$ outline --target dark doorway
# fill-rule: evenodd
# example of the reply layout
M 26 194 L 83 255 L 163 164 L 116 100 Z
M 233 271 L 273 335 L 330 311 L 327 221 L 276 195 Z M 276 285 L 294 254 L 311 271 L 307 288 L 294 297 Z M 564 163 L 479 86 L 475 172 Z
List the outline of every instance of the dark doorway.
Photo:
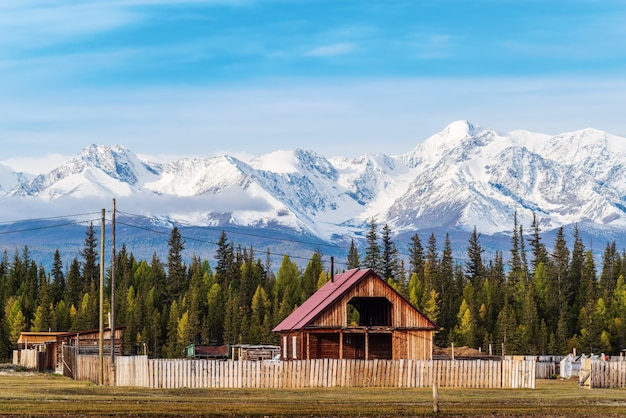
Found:
M 385 297 L 356 297 L 350 300 L 349 305 L 353 307 L 358 312 L 358 316 L 352 315 L 352 318 L 348 318 L 348 324 L 352 321 L 357 323 L 358 326 L 391 326 L 392 322 L 392 305 Z

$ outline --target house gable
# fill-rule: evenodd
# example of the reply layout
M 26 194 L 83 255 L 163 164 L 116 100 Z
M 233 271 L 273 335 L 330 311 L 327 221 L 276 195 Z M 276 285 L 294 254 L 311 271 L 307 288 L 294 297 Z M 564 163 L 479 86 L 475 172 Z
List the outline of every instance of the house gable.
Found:
M 281 334 L 281 359 L 288 360 L 319 358 L 362 359 L 430 359 L 432 355 L 432 337 L 438 327 L 421 313 L 371 269 L 363 270 L 354 269 L 337 276 L 329 281 L 279 324 L 273 330 Z
M 363 325 L 386 326 L 395 328 L 418 329 L 438 329 L 437 325 L 432 322 L 376 274 L 370 270 L 371 273 L 366 275 L 347 290 L 329 306 L 304 327 L 311 328 L 349 328 L 348 317 L 348 306 L 353 305 L 357 310 L 361 310 L 356 305 L 360 305 L 366 309 L 370 306 L 369 310 L 384 309 L 385 301 L 389 302 L 391 310 L 389 320 L 382 319 L 374 322 L 362 321 Z M 385 317 L 382 313 L 379 317 Z
M 437 325 L 431 321 L 414 307 L 394 289 L 383 280 L 371 269 L 362 270 L 353 269 L 335 277 L 333 281 L 329 281 L 278 325 L 274 328 L 275 332 L 293 331 L 308 328 L 348 328 L 347 315 L 348 306 L 354 298 L 386 298 L 392 306 L 390 327 L 414 329 L 427 329 L 438 330 Z

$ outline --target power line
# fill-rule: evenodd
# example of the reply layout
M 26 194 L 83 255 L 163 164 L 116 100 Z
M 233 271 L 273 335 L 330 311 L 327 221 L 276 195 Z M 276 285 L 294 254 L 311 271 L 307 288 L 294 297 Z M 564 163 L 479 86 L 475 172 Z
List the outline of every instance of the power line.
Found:
M 285 238 L 269 237 L 265 235 L 252 233 L 248 232 L 236 231 L 227 228 L 221 227 L 204 226 L 201 228 L 217 231 L 223 230 L 233 234 L 248 236 L 259 238 L 271 239 L 273 240 L 290 242 L 308 245 L 335 248 L 341 249 L 343 248 L 336 245 L 323 242 L 313 242 L 301 240 L 297 240 L 292 238 Z M 129 213 L 127 212 L 118 211 L 116 212 L 124 215 L 138 217 L 150 220 L 151 218 L 147 216 L 138 214 Z M 196 225 L 186 225 L 179 223 L 177 223 L 181 226 L 192 227 Z
M 146 231 L 162 235 L 169 235 L 169 232 L 147 227 L 123 222 L 116 220 L 117 224 L 126 226 L 128 227 Z M 210 240 L 202 239 L 197 238 L 184 235 L 180 235 L 184 240 L 193 241 L 201 243 L 214 245 L 218 245 L 218 243 Z M 289 255 L 289 259 L 300 259 L 309 262 L 310 258 L 294 255 Z M 264 238 L 268 238 L 280 241 L 295 242 L 299 242 L 293 240 L 277 238 L 269 237 L 262 237 Z M 263 253 L 278 257 L 285 255 L 283 254 L 279 254 L 268 251 Z M 336 260 L 335 264 L 348 264 L 346 263 L 337 262 Z
M 42 221 L 56 219 L 64 219 L 76 217 L 96 215 L 100 212 L 88 212 L 88 213 L 65 215 L 53 216 L 49 217 L 31 218 L 18 220 L 8 221 L 4 221 L 0 222 L 0 224 L 12 224 L 26 222 Z
M 62 224 L 34 227 L 21 229 L 9 231 L 0 231 L 0 235 L 5 235 L 9 234 L 27 232 L 39 230 L 58 228 L 64 227 L 66 226 L 80 224 L 88 222 L 93 222 L 98 219 L 93 220 L 89 220 L 75 221 Z

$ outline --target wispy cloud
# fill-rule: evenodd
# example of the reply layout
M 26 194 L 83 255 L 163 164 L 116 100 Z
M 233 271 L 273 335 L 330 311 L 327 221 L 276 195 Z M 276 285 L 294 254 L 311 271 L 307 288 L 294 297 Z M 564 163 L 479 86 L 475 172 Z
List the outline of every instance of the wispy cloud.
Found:
M 91 143 L 127 145 L 134 153 L 142 153 L 196 156 L 222 153 L 258 155 L 278 149 L 309 148 L 327 156 L 356 156 L 363 152 L 404 153 L 454 120 L 465 119 L 503 131 L 521 129 L 552 134 L 592 127 L 620 135 L 625 134 L 619 112 L 626 107 L 626 81 L 619 79 L 594 80 L 585 78 L 540 78 L 435 78 L 369 79 L 346 81 L 300 79 L 282 83 L 269 82 L 264 86 L 245 86 L 217 88 L 199 87 L 125 89 L 67 91 L 62 102 L 41 102 L 24 98 L 10 103 L 0 97 L 0 110 L 6 120 L 19 120 L 17 125 L 0 124 L 0 146 L 10 144 L 13 155 L 32 156 L 33 150 L 44 149 L 40 144 L 63 144 L 65 153 L 76 153 Z M 43 130 L 32 127 L 45 124 Z
M 308 51 L 305 55 L 313 57 L 329 57 L 343 55 L 353 52 L 356 48 L 356 45 L 352 43 L 334 43 L 336 44 L 322 45 L 314 48 Z
M 36 155 L 12 158 L 10 158 L 0 162 L 13 171 L 34 175 L 46 173 L 56 168 L 70 160 L 73 156 L 59 154 L 57 153 L 51 153 L 46 155 Z

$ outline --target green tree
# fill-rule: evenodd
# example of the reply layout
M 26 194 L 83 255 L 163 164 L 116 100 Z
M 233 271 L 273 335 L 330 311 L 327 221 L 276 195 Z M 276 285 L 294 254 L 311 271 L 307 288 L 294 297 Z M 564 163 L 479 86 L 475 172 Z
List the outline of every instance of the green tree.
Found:
M 81 293 L 90 292 L 94 292 L 97 288 L 97 284 L 99 281 L 99 261 L 97 249 L 98 242 L 96 236 L 96 232 L 93 223 L 90 223 L 89 227 L 87 228 L 86 235 L 84 242 L 84 246 L 80 253 L 83 259 L 82 266 L 82 271 L 83 285 Z
M 382 228 L 381 238 L 382 242 L 381 269 L 381 273 L 384 279 L 395 279 L 395 281 L 402 285 L 403 278 L 395 277 L 399 268 L 399 263 L 397 251 L 395 243 L 391 240 L 391 231 L 387 223 Z
M 418 234 L 416 232 L 411 238 L 411 244 L 409 248 L 409 260 L 410 270 L 411 274 L 416 273 L 419 277 L 423 277 L 424 271 L 424 251 Z
M 347 268 L 348 270 L 355 269 L 359 268 L 360 262 L 360 258 L 358 250 L 354 242 L 354 239 L 352 239 L 347 258 Z
M 8 337 L 11 345 L 16 344 L 19 337 L 22 331 L 26 331 L 27 327 L 26 319 L 22 311 L 22 306 L 20 300 L 15 297 L 9 297 L 5 306 L 5 314 L 7 331 L 6 334 Z
M 316 250 L 313 254 L 304 271 L 302 281 L 302 294 L 301 301 L 303 302 L 309 298 L 317 289 L 317 285 L 320 275 L 323 271 L 323 267 L 321 258 L 322 256 L 320 252 Z
M 381 251 L 380 246 L 378 242 L 378 238 L 377 225 L 375 219 L 371 217 L 368 228 L 368 232 L 366 236 L 366 246 L 365 255 L 363 261 L 363 267 L 371 269 L 377 272 L 381 272 Z
M 456 346 L 476 347 L 476 321 L 474 316 L 471 311 L 469 304 L 463 298 L 457 317 L 457 324 L 452 333 L 452 339 Z
M 281 265 L 277 273 L 274 285 L 274 306 L 278 306 L 274 322 L 276 325 L 285 318 L 297 307 L 300 302 L 301 289 L 300 288 L 300 273 L 297 264 L 292 261 L 286 254 L 283 258 Z
M 468 260 L 466 264 L 465 270 L 468 280 L 474 285 L 478 285 L 481 279 L 484 277 L 485 271 L 482 259 L 483 250 L 480 241 L 480 235 L 477 230 L 475 225 L 473 231 L 470 236 L 467 251 Z
M 51 285 L 50 294 L 52 303 L 56 304 L 62 299 L 65 292 L 66 283 L 65 282 L 65 277 L 63 271 L 63 264 L 59 250 L 57 249 L 54 254 L 53 263 L 51 274 L 52 281 Z
M 186 269 L 182 260 L 182 252 L 184 249 L 184 242 L 180 233 L 177 227 L 174 227 L 171 232 L 168 242 L 168 260 L 167 264 L 168 270 L 167 281 L 167 300 L 171 302 L 179 297 L 187 285 L 186 278 Z
M 536 217 L 536 213 L 533 212 L 533 219 L 531 224 L 532 232 L 529 242 L 531 249 L 531 263 L 533 270 L 533 275 L 536 270 L 539 264 L 547 265 L 548 261 L 548 253 L 545 246 L 541 240 L 542 239 L 541 234 L 540 224 Z
M 250 328 L 250 338 L 252 343 L 267 343 L 271 341 L 270 330 L 270 314 L 271 302 L 264 288 L 260 284 L 257 288 L 253 297 L 251 306 L 252 314 Z

